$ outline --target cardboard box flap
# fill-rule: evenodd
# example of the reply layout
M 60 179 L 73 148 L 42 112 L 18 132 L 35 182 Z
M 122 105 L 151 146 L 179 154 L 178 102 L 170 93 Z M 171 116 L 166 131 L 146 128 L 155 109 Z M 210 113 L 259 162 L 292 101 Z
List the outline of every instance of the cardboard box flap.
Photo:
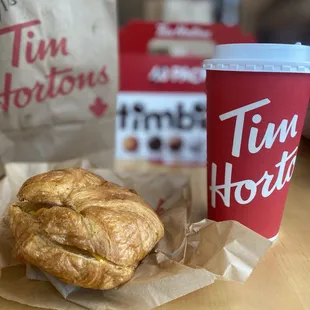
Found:
M 184 23 L 151 22 L 150 22 L 136 20 L 129 23 L 120 30 L 120 53 L 148 53 L 148 44 L 151 39 L 178 40 L 203 41 L 211 40 L 217 44 L 240 43 L 249 43 L 256 42 L 252 36 L 243 34 L 239 26 L 230 27 L 222 24 L 214 24 L 210 25 L 206 24 Z

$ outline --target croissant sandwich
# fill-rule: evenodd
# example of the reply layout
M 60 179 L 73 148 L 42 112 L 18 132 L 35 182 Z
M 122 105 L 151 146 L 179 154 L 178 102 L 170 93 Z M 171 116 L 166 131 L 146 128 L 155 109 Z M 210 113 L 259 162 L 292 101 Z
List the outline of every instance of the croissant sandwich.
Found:
M 130 280 L 139 263 L 154 247 L 164 235 L 164 227 L 157 215 L 141 198 L 136 192 L 111 183 L 100 177 L 83 169 L 66 169 L 52 171 L 32 177 L 23 184 L 18 194 L 19 202 L 12 204 L 9 208 L 9 219 L 10 227 L 16 240 L 15 249 L 17 257 L 30 264 L 34 265 L 55 276 L 66 283 L 82 287 L 102 290 L 114 288 Z

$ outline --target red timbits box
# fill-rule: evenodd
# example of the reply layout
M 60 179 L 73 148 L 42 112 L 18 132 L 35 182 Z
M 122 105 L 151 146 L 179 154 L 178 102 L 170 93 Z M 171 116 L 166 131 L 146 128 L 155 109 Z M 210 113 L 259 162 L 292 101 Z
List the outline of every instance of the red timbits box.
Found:
M 158 164 L 170 166 L 204 166 L 206 159 L 206 106 L 205 83 L 205 71 L 202 67 L 203 60 L 213 55 L 213 49 L 206 42 L 217 44 L 241 42 L 254 42 L 253 38 L 242 34 L 239 27 L 229 27 L 218 24 L 214 25 L 133 21 L 120 30 L 120 90 L 118 102 L 116 154 L 117 159 L 137 162 L 145 164 Z M 150 51 L 156 44 L 160 46 L 166 45 L 170 47 L 170 53 L 160 54 L 155 54 Z M 196 49 L 200 49 L 199 54 Z

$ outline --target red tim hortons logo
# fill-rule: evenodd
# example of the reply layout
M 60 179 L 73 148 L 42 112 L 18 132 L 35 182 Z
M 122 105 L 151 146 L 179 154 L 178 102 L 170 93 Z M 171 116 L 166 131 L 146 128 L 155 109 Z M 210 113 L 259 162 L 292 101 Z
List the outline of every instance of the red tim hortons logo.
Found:
M 17 70 L 25 70 L 24 64 L 34 65 L 37 62 L 41 62 L 58 57 L 66 57 L 70 55 L 68 44 L 68 38 L 64 36 L 59 38 L 47 38 L 43 39 L 39 38 L 38 33 L 43 32 L 39 29 L 41 21 L 37 20 L 32 20 L 0 29 L 0 39 L 7 39 L 6 43 L 11 41 L 8 37 L 12 37 L 11 49 L 11 62 L 9 72 L 4 72 L 2 90 L 0 90 L 0 108 L 3 112 L 7 112 L 13 107 L 20 109 L 27 107 L 30 103 L 34 102 L 39 104 L 50 99 L 55 99 L 61 96 L 68 96 L 75 90 L 82 91 L 88 88 L 93 89 L 97 87 L 106 85 L 110 80 L 107 70 L 107 65 L 103 64 L 96 72 L 92 71 L 79 73 L 75 73 L 73 67 L 66 67 L 58 68 L 54 66 L 50 67 L 43 77 L 36 81 L 29 79 L 34 84 L 17 86 L 20 85 L 14 81 L 18 76 Z M 105 103 L 99 102 L 102 98 L 97 98 L 94 104 L 91 101 L 90 112 L 97 116 L 103 116 L 106 109 Z
M 248 179 L 244 179 L 233 182 L 232 177 L 235 168 L 232 163 L 226 162 L 223 168 L 224 173 L 223 180 L 223 184 L 218 184 L 218 170 L 220 170 L 216 162 L 211 162 L 211 176 L 209 190 L 210 188 L 211 207 L 217 208 L 216 199 L 217 195 L 220 197 L 225 207 L 230 207 L 232 202 L 232 196 L 234 201 L 241 205 L 245 205 L 251 202 L 259 195 L 264 198 L 270 197 L 275 191 L 279 191 L 291 180 L 296 161 L 297 151 L 298 147 L 290 151 L 283 151 L 278 161 L 274 163 L 272 168 L 275 172 L 265 171 L 261 177 L 256 180 Z M 249 104 L 220 115 L 220 121 L 223 122 L 230 120 L 234 121 L 233 137 L 231 155 L 234 158 L 240 158 L 241 154 L 241 146 L 245 146 L 249 155 L 257 154 L 263 150 L 271 150 L 276 142 L 283 144 L 289 139 L 295 138 L 297 135 L 298 114 L 293 115 L 291 119 L 282 119 L 278 127 L 274 122 L 269 122 L 264 132 L 258 126 L 265 121 L 260 113 L 261 109 L 273 103 L 267 98 L 262 100 Z M 245 121 L 251 118 L 251 126 L 245 126 Z M 248 115 L 250 112 L 255 113 L 252 117 Z

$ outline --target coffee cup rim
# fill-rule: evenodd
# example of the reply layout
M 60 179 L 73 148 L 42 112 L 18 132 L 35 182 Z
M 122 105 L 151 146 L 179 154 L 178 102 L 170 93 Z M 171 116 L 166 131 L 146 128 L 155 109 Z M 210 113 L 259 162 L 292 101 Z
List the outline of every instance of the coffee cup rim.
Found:
M 266 72 L 300 73 L 310 73 L 310 47 L 299 43 L 293 44 L 274 44 L 242 43 L 235 44 L 229 44 L 217 45 L 213 59 L 208 59 L 204 61 L 203 66 L 206 70 L 237 71 Z

